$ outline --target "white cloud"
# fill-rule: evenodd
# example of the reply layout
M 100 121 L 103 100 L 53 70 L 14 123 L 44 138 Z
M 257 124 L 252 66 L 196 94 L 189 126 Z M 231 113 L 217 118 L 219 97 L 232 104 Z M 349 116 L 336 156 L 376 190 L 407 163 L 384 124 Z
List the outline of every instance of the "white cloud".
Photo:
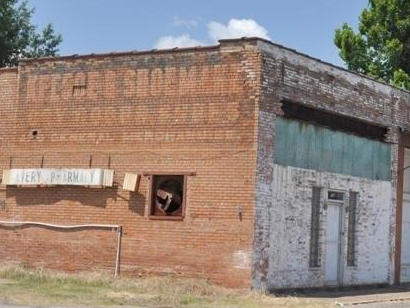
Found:
M 191 37 L 189 34 L 184 34 L 177 36 L 172 36 L 172 35 L 160 37 L 155 44 L 153 48 L 162 49 L 181 47 L 191 47 L 217 43 L 218 40 L 223 39 L 228 39 L 246 37 L 258 37 L 270 40 L 267 30 L 252 19 L 232 19 L 226 24 L 220 23 L 215 21 L 211 21 L 207 24 L 209 40 L 205 41 L 201 41 Z M 183 20 L 175 16 L 174 19 L 173 24 L 183 26 L 187 28 L 197 27 L 198 23 L 193 20 Z
M 190 47 L 202 45 L 204 44 L 195 39 L 191 38 L 189 34 L 182 34 L 184 35 L 176 36 L 166 36 L 160 37 L 157 41 L 154 46 L 154 48 L 159 49 L 164 49 L 178 47 Z
M 182 19 L 177 16 L 175 16 L 172 23 L 173 25 L 178 27 L 181 26 L 186 28 L 189 29 L 193 28 L 198 26 L 198 21 L 194 19 Z
M 258 37 L 271 40 L 270 39 L 268 32 L 264 27 L 258 24 L 255 20 L 251 19 L 230 19 L 227 25 L 214 21 L 208 22 L 208 34 L 210 38 L 213 42 L 216 42 L 220 39 L 225 39 L 245 37 Z

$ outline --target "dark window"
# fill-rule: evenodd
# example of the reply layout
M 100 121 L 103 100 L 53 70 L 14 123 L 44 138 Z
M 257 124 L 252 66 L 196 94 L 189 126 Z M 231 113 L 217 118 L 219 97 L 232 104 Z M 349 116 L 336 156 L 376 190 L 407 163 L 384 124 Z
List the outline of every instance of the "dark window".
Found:
M 328 191 L 328 200 L 339 201 L 343 201 L 344 199 L 344 194 L 343 192 L 333 191 Z
M 385 141 L 385 136 L 387 132 L 387 128 L 358 120 L 354 118 L 336 114 L 323 110 L 317 109 L 293 102 L 287 101 L 282 101 L 282 110 L 285 118 L 291 118 L 305 121 L 329 128 L 335 130 L 347 132 L 364 137 L 381 141 Z
M 73 88 L 72 92 L 73 96 L 85 96 L 87 90 L 87 86 L 84 84 L 80 85 L 74 85 Z
M 317 187 L 313 187 L 312 192 L 312 198 L 311 221 L 311 230 L 310 247 L 310 251 L 309 266 L 312 268 L 320 266 L 319 253 L 319 243 L 320 221 L 320 198 L 321 188 Z
M 349 209 L 348 222 L 347 255 L 347 265 L 350 266 L 354 266 L 356 265 L 355 256 L 355 252 L 356 222 L 357 200 L 358 193 L 356 192 L 350 192 L 349 195 Z
M 182 175 L 152 175 L 151 182 L 150 212 L 150 218 L 177 219 L 182 219 L 184 215 L 185 202 L 186 196 L 186 176 Z

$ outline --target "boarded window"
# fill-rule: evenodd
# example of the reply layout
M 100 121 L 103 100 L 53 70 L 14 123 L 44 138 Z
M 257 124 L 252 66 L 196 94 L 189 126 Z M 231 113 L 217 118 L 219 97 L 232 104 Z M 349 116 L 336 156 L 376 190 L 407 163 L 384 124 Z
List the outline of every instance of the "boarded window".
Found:
M 301 121 L 278 117 L 275 123 L 275 131 L 276 135 L 275 144 L 275 152 L 274 159 L 276 164 L 296 167 L 344 174 L 378 180 L 391 180 L 391 147 L 389 144 L 374 140 L 349 134 L 344 132 L 331 130 L 327 128 Z
M 348 227 L 347 250 L 347 265 L 350 266 L 354 266 L 356 265 L 355 258 L 355 252 L 356 222 L 357 200 L 358 193 L 356 192 L 350 192 L 349 195 L 349 208 Z
M 320 220 L 320 197 L 321 189 L 318 187 L 313 187 L 312 192 L 312 199 L 311 222 L 311 228 L 310 247 L 310 251 L 309 266 L 312 268 L 320 266 L 319 253 L 319 242 Z

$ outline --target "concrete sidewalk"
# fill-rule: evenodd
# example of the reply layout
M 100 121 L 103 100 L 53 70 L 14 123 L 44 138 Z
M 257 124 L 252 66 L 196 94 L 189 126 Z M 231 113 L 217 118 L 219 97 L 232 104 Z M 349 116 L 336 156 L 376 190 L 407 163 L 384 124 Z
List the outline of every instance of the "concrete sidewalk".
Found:
M 405 284 L 407 285 L 366 288 L 342 290 L 319 291 L 315 291 L 304 293 L 297 293 L 296 296 L 322 300 L 337 304 L 339 306 L 353 306 L 378 303 L 408 302 L 410 308 L 410 284 Z

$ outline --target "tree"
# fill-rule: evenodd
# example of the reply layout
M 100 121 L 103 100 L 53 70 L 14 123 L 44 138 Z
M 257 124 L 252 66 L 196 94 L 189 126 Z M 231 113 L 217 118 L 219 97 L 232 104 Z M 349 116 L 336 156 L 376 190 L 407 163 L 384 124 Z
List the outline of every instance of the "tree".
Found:
M 346 24 L 335 30 L 334 44 L 339 48 L 339 54 L 346 64 L 349 69 L 392 84 L 410 90 L 410 0 L 369 0 L 368 8 L 364 9 L 359 18 L 358 34 L 350 26 Z
M 0 67 L 14 66 L 18 64 L 19 59 L 24 58 L 29 58 L 47 56 L 55 56 L 58 51 L 57 47 L 62 41 L 61 35 L 55 33 L 51 24 L 49 24 L 40 32 L 37 31 L 37 27 L 31 23 L 31 19 L 34 9 L 29 7 L 26 1 L 21 2 L 18 0 L 0 0 Z

